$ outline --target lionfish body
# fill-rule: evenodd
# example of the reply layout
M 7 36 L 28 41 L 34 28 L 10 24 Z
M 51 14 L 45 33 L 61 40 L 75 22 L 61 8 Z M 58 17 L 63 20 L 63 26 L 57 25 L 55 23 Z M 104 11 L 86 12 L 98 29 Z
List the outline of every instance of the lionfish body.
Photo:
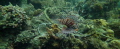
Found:
M 73 26 L 75 23 L 76 22 L 72 19 L 68 18 L 64 19 L 58 19 L 58 20 L 61 24 L 65 25 L 69 28 Z
M 65 19 L 58 19 L 59 22 L 64 25 L 68 27 L 63 27 L 63 29 L 61 29 L 61 33 L 66 33 L 64 34 L 73 33 L 79 30 L 76 30 L 79 28 L 75 28 L 76 23 L 75 22 L 73 19 L 67 18 Z

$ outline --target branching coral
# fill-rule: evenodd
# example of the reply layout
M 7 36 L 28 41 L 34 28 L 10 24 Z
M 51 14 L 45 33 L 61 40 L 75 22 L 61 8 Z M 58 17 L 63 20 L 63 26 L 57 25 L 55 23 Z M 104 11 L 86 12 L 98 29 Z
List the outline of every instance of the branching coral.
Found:
M 53 24 L 52 23 L 51 28 L 47 28 L 47 31 L 50 37 L 53 37 L 55 39 L 59 39 L 57 38 L 59 37 L 55 36 L 55 32 L 56 33 L 60 32 L 60 29 L 59 29 L 57 24 Z
M 3 27 L 1 28 L 6 27 L 4 28 L 11 27 L 16 28 L 17 27 L 21 27 L 25 25 L 26 20 L 28 20 L 29 19 L 25 13 L 25 11 L 21 8 L 18 6 L 9 5 L 7 6 L 2 6 L 0 11 L 1 11 L 0 15 L 2 16 L 0 16 L 1 20 L 0 19 L 1 24 L 0 27 Z
M 53 23 L 47 14 L 47 10 L 50 8 L 46 8 L 44 11 L 46 19 L 49 19 L 47 20 L 51 22 L 49 23 L 52 23 L 53 25 Z
M 107 20 L 101 19 L 97 19 L 93 20 L 96 24 L 97 25 L 103 26 L 107 26 L 109 24 L 105 21 Z

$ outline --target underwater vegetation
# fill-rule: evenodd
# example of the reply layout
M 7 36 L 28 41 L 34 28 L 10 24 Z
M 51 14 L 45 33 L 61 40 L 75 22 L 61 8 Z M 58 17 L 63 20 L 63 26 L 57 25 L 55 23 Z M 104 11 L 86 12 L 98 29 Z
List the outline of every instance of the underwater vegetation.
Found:
M 1 0 L 2 3 L 0 3 L 0 44 L 0 49 L 120 49 L 120 13 L 119 0 L 19 0 L 17 3 L 16 0 L 13 0 L 13 2 L 4 0 L 6 1 Z M 9 2 L 11 3 L 8 4 L 8 1 Z M 5 1 L 6 3 L 4 3 Z M 19 2 L 21 3 L 18 3 Z

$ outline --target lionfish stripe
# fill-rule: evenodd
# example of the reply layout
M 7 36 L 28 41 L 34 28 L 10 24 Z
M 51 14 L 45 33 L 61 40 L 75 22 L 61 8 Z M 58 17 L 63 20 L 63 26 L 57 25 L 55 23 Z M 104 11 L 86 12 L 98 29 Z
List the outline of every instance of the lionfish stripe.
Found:
M 59 23 L 63 23 L 62 24 L 64 23 L 63 20 L 63 19 L 58 20 L 61 22 Z
M 69 20 L 67 18 L 65 22 L 67 23 L 64 24 L 68 25 L 69 24 Z
M 69 27 L 71 24 L 70 25 L 71 21 L 70 19 L 67 24 L 68 24 Z
M 67 23 L 66 22 L 65 23 L 66 19 L 62 19 L 62 23 L 63 21 L 62 25 L 63 24 Z
M 74 21 L 72 20 L 70 20 L 69 24 L 72 25 L 74 24 Z

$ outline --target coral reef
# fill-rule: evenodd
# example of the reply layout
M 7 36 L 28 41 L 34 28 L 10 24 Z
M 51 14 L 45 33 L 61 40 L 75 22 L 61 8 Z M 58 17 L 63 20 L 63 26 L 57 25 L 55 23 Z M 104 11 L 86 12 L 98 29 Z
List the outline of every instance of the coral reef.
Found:
M 9 3 L 12 3 L 14 5 L 18 4 L 18 6 L 21 2 L 21 0 L 8 0 L 10 1 L 6 0 L 1 0 L 0 5 L 9 5 Z
M 25 14 L 25 10 L 24 12 L 23 9 L 22 9 L 18 6 L 14 6 L 10 5 L 8 6 L 2 6 L 0 7 L 1 9 L 0 8 L 1 14 L 0 12 L 1 17 L 0 15 L 1 21 L 0 19 L 1 24 L 0 25 L 1 29 L 7 28 L 11 27 L 9 28 L 15 28 L 25 26 L 25 21 L 30 18 L 26 16 L 28 15 Z
M 57 6 L 62 7 L 66 6 L 68 2 L 67 2 L 64 0 L 30 0 L 30 4 L 31 2 L 35 7 L 36 8 L 42 8 L 53 7 Z
M 120 25 L 120 22 L 119 24 L 120 20 L 118 19 L 110 19 L 107 21 L 112 24 L 110 24 L 109 25 L 112 30 L 114 30 L 115 34 L 116 39 L 117 38 L 120 38 L 119 34 L 120 36 L 119 31 L 120 27 L 119 29 Z M 112 22 L 113 23 L 111 23 L 111 22 Z
M 119 0 L 25 0 L 21 0 L 21 4 L 15 6 L 11 4 L 4 6 L 5 5 L 0 5 L 0 45 L 0 49 L 120 49 L 120 26 L 120 12 L 120 8 L 119 8 L 117 3 L 120 2 Z
M 102 18 L 106 19 L 110 17 L 107 15 L 110 15 L 106 13 L 109 12 L 110 12 L 110 11 L 115 9 L 117 6 L 117 2 L 118 4 L 119 0 L 91 0 L 93 1 L 89 0 L 84 0 L 86 1 L 80 1 L 78 5 L 76 5 L 76 9 L 80 10 L 79 11 L 79 14 L 83 16 L 84 18 L 88 18 L 97 19 L 95 18 L 99 19 L 97 18 Z
M 26 26 L 27 24 L 26 23 L 27 20 L 31 19 L 25 14 L 25 11 L 21 8 L 19 6 L 14 6 L 12 4 L 7 6 L 2 6 L 2 5 L 0 5 L 0 30 L 1 32 L 0 32 L 0 37 L 2 38 L 0 39 L 1 41 L 4 41 L 4 44 L 2 45 L 7 44 L 6 46 L 10 45 L 13 42 L 13 40 L 15 40 L 15 36 L 20 33 L 20 31 L 26 29 L 27 26 Z M 7 41 L 10 41 L 10 42 L 7 42 Z M 1 48 L 1 49 L 4 49 L 4 48 Z M 4 38 L 6 38 L 5 40 Z M 9 43 L 8 45 L 7 43 Z M 12 40 L 12 41 L 11 41 Z M 3 47 L 4 47 L 4 46 Z

